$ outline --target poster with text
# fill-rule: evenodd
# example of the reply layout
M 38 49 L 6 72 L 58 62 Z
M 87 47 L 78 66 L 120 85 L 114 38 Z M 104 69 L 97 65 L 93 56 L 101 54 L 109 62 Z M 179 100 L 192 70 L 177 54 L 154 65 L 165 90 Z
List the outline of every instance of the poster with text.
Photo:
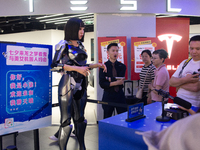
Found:
M 50 66 L 52 57 L 52 46 L 50 45 L 29 44 L 25 43 L 16 43 L 0 42 L 0 86 L 0 135 L 3 135 L 15 132 L 22 132 L 40 128 L 45 127 L 51 125 L 52 91 L 52 74 L 50 70 Z
M 108 61 L 109 57 L 107 53 L 107 46 L 111 43 L 118 43 L 119 50 L 118 52 L 118 56 L 117 60 L 122 63 L 126 65 L 126 72 L 125 77 L 127 80 L 127 70 L 128 70 L 127 65 L 127 44 L 126 40 L 127 40 L 125 36 L 120 36 L 122 37 L 98 37 L 98 59 L 100 63 L 106 63 L 104 62 Z
M 141 52 L 144 50 L 148 50 L 147 49 L 151 51 L 151 53 L 154 51 L 157 46 L 157 38 L 144 38 L 132 37 L 131 40 L 131 80 L 139 80 L 139 73 L 140 73 L 142 68 L 144 64 L 142 60 Z

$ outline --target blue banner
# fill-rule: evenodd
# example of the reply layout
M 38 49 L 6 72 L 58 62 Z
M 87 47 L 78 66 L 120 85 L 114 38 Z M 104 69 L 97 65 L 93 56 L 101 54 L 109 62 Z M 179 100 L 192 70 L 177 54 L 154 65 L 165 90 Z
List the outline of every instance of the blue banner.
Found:
M 50 70 L 50 66 L 52 58 L 52 46 L 50 45 L 29 44 L 25 43 L 6 43 L 0 42 L 0 113 L 0 135 L 2 135 L 14 132 L 21 132 L 35 129 L 51 125 L 51 119 L 52 97 L 52 74 Z

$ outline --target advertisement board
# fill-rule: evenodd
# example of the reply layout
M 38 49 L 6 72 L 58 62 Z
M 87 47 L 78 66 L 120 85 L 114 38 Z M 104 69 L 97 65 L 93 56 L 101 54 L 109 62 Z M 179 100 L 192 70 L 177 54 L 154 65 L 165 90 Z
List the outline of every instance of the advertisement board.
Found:
M 51 125 L 52 91 L 52 74 L 50 70 L 50 66 L 52 57 L 52 45 L 43 45 L 22 43 L 18 43 L 0 42 L 0 93 L 0 135 L 2 135 L 14 132 L 21 132 L 35 129 Z
M 142 61 L 141 51 L 142 53 L 142 51 L 147 49 L 151 51 L 153 54 L 153 50 L 154 52 L 157 46 L 158 41 L 157 38 L 153 38 L 147 37 L 149 38 L 144 38 L 132 37 L 131 40 L 131 80 L 137 80 L 141 79 L 139 77 L 139 73 L 140 73 L 142 68 L 144 64 Z

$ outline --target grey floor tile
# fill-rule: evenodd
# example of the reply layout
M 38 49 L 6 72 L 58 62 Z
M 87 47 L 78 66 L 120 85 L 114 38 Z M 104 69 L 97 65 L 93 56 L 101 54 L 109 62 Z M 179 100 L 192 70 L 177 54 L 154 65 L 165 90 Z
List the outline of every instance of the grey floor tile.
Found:
M 52 135 L 58 130 L 59 126 L 52 125 L 52 126 L 47 127 L 39 129 L 39 134 L 40 150 L 59 150 L 59 148 L 57 142 L 54 142 L 48 138 Z M 88 125 L 86 129 L 85 138 L 85 142 L 87 150 L 98 150 L 98 125 Z M 18 150 L 34 150 L 34 136 L 33 131 L 26 131 L 28 132 L 23 132 L 18 134 L 17 139 L 17 146 Z M 68 142 L 67 149 L 68 150 L 79 150 L 79 146 L 76 137 L 70 137 Z M 3 136 L 2 145 L 3 143 L 3 149 L 10 145 L 14 145 L 13 136 L 14 135 L 9 135 L 7 136 Z

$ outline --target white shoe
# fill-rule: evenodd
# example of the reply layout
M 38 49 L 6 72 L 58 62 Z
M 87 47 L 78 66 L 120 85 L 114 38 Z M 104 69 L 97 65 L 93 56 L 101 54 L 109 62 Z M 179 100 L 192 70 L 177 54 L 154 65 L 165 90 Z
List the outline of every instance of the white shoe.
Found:
M 70 135 L 70 137 L 75 137 L 76 135 L 72 132 Z
M 54 141 L 58 141 L 58 138 L 53 135 L 54 136 L 51 136 L 48 138 Z

